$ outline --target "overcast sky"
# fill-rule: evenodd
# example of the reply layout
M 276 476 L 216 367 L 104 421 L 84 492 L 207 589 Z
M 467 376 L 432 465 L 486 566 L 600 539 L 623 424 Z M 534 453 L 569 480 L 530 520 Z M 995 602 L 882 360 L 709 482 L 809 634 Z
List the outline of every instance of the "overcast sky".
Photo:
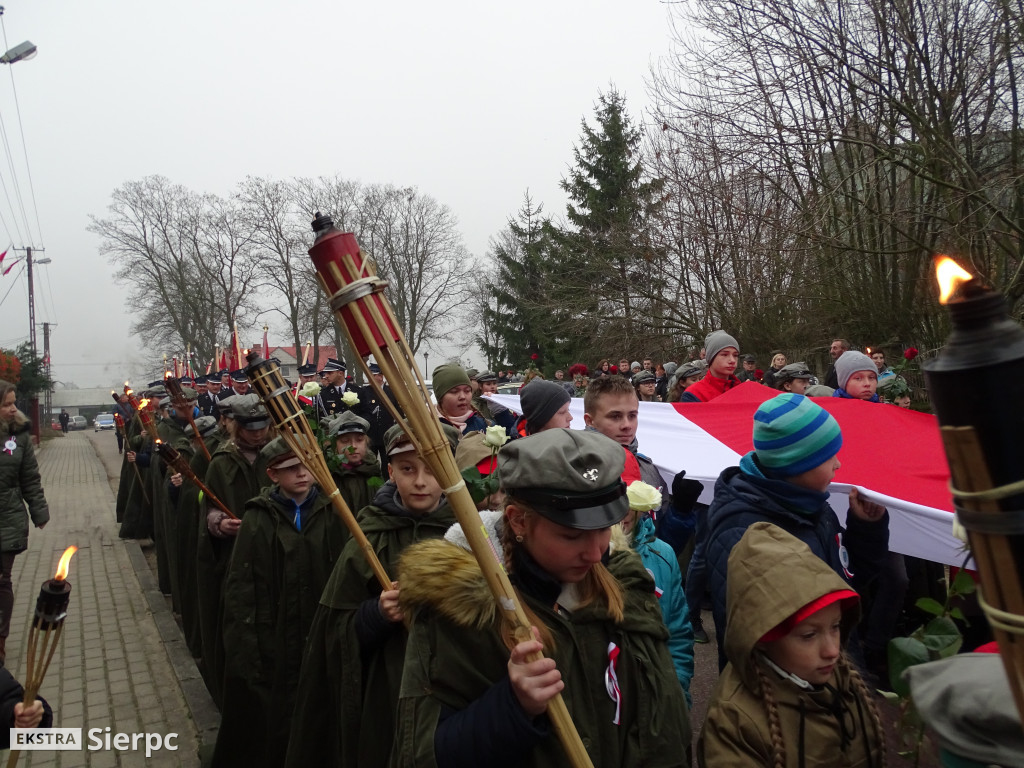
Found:
M 458 217 L 467 247 L 478 257 L 519 206 L 525 189 L 552 214 L 563 214 L 565 199 L 557 183 L 567 172 L 583 118 L 591 118 L 596 97 L 612 83 L 625 94 L 631 115 L 638 121 L 649 103 L 645 85 L 651 66 L 668 50 L 668 5 L 656 0 L 521 0 L 517 3 L 439 2 L 366 2 L 227 0 L 144 2 L 140 0 L 11 0 L 4 11 L 5 51 L 28 39 L 38 46 L 37 58 L 0 69 L 0 110 L 9 154 L 0 160 L 0 245 L 44 247 L 51 264 L 35 267 L 37 342 L 42 352 L 44 321 L 55 324 L 50 343 L 54 379 L 103 388 L 137 373 L 143 340 L 130 337 L 120 291 L 95 236 L 86 231 L 90 215 L 104 216 L 113 190 L 125 182 L 158 173 L 193 190 L 226 195 L 247 175 L 281 178 L 338 174 L 365 182 L 411 185 L 449 205 Z M 0 282 L 0 346 L 11 348 L 28 338 L 27 279 L 19 265 Z M 11 77 L 18 98 L 31 177 L 30 187 Z M 26 212 L 20 208 L 10 165 L 11 156 Z

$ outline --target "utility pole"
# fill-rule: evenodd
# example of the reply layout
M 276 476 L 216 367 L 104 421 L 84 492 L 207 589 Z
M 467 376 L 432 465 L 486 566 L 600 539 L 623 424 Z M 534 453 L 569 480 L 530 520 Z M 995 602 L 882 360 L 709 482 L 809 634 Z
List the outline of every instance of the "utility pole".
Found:
M 44 321 L 43 325 L 44 343 L 43 369 L 47 382 L 51 381 L 50 373 L 51 369 L 50 358 L 50 329 L 53 324 Z M 44 418 L 50 419 L 52 423 L 52 385 L 48 383 L 47 387 L 44 394 Z
M 35 326 L 34 288 L 33 277 L 33 266 L 32 249 L 29 245 L 26 249 L 27 256 L 26 260 L 27 264 L 28 296 L 29 315 L 30 347 L 34 358 L 37 352 Z

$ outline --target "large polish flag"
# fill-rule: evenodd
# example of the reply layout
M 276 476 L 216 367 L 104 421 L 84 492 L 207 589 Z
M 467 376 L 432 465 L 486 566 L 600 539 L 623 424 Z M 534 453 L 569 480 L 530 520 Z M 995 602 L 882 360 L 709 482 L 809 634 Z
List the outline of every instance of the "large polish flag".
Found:
M 842 465 L 831 486 L 830 504 L 844 521 L 848 506 L 848 493 L 854 486 L 867 498 L 885 505 L 890 513 L 890 550 L 955 566 L 965 565 L 964 545 L 952 535 L 952 502 L 948 486 L 950 476 L 935 416 L 893 406 L 838 398 L 812 398 L 835 417 L 843 432 L 843 446 L 838 456 Z M 737 465 L 741 456 L 752 450 L 753 414 L 761 403 L 779 394 L 776 390 L 748 381 L 708 403 L 640 403 L 637 437 L 640 451 L 653 460 L 668 487 L 678 471 L 686 470 L 686 477 L 700 481 L 705 488 L 700 501 L 711 503 L 715 482 L 725 468 Z M 583 399 L 573 398 L 570 407 L 573 428 L 584 428 Z M 520 413 L 518 396 L 496 395 L 490 398 Z

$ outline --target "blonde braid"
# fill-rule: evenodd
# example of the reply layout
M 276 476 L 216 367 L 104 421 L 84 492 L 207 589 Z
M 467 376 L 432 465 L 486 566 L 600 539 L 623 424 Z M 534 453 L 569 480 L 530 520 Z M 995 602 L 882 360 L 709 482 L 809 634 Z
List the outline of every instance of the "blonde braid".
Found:
M 877 744 L 865 744 L 869 757 L 877 753 L 881 759 L 881 768 L 886 768 L 887 760 L 885 734 L 875 701 L 875 697 L 854 665 L 849 663 L 848 659 L 844 653 L 839 663 L 848 669 L 850 679 L 856 693 L 864 702 L 868 709 L 877 739 Z
M 537 616 L 516 588 L 513 586 L 518 601 L 530 624 L 537 627 L 540 639 L 548 655 L 555 650 L 555 640 L 551 631 L 541 618 Z M 514 562 L 513 555 L 515 548 L 519 546 L 511 526 L 507 522 L 502 525 L 500 535 L 503 563 L 509 575 L 513 575 L 512 563 Z M 511 651 L 521 640 L 517 638 L 510 619 L 505 611 L 499 611 L 500 623 L 500 634 L 505 645 Z
M 762 695 L 762 701 L 768 720 L 773 753 L 773 768 L 785 768 L 786 764 L 785 748 L 777 703 L 775 699 L 773 690 L 766 674 L 756 660 L 750 660 L 757 673 Z

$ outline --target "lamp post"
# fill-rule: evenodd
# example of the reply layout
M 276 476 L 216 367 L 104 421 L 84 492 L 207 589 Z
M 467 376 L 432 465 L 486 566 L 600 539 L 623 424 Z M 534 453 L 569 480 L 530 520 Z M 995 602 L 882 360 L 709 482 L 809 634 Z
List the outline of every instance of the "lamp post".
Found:
M 37 55 L 37 47 L 29 41 L 25 41 L 10 49 L 0 57 L 0 63 L 5 64 L 12 64 L 33 58 Z
M 424 356 L 424 368 L 425 372 L 429 375 L 430 374 L 429 361 L 429 353 L 425 351 Z

